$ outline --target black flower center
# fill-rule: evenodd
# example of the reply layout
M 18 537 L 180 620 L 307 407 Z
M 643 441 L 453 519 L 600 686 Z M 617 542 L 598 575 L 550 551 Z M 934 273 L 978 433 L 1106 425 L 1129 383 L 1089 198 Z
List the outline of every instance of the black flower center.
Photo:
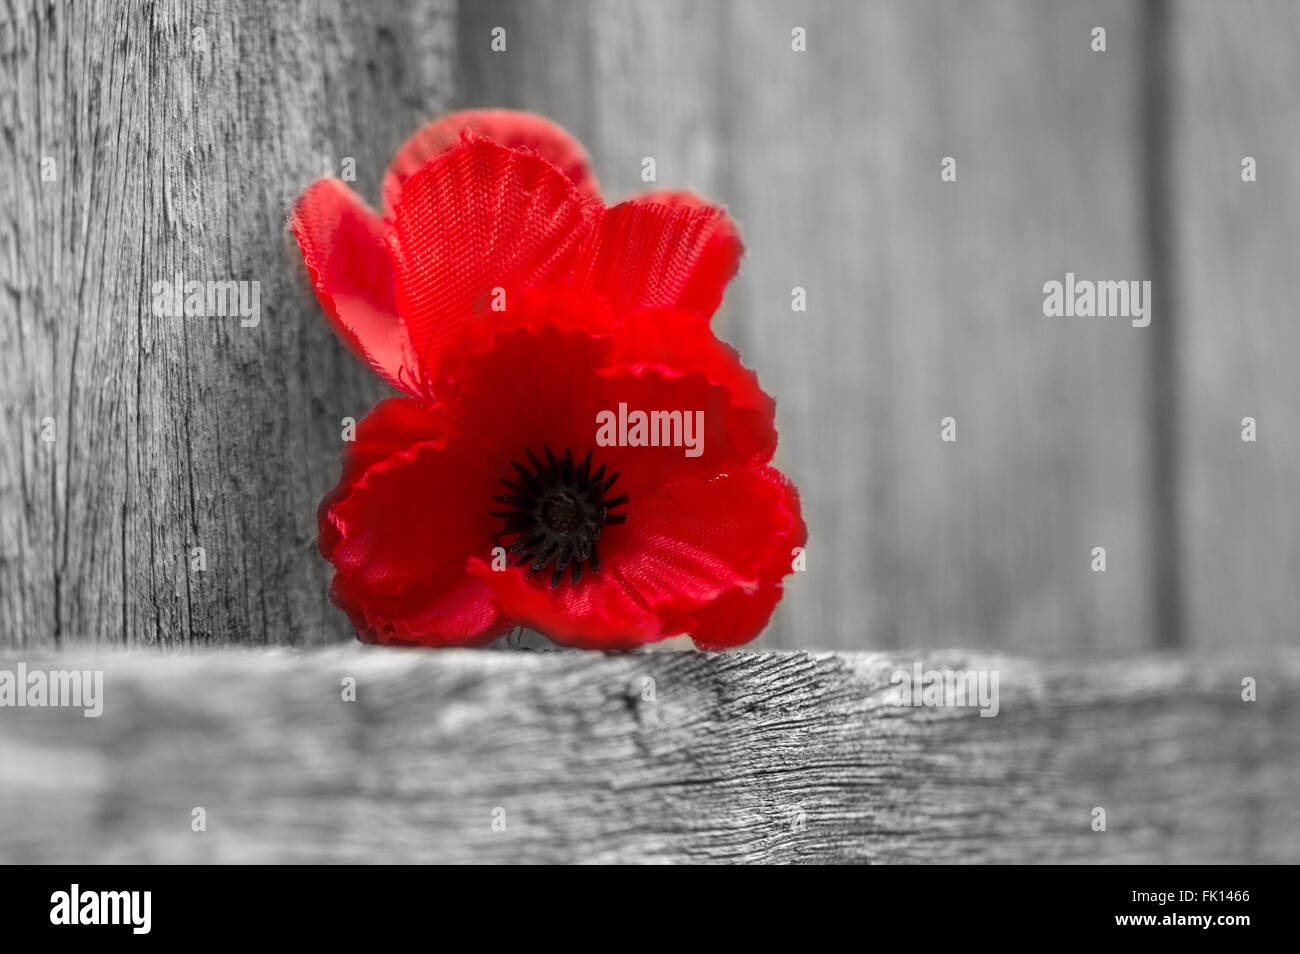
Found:
M 628 495 L 606 498 L 620 474 L 605 477 L 605 465 L 591 471 L 592 455 L 590 449 L 580 464 L 575 464 L 571 449 L 558 458 L 549 447 L 544 447 L 545 463 L 530 449 L 525 449 L 528 465 L 511 460 L 516 479 L 499 478 L 511 493 L 492 499 L 513 509 L 489 512 L 491 516 L 502 519 L 505 525 L 492 539 L 515 537 L 506 550 L 517 556 L 514 566 L 529 565 L 529 577 L 555 562 L 550 586 L 557 587 L 568 569 L 573 585 L 579 583 L 584 563 L 590 564 L 593 575 L 601 569 L 596 544 L 605 526 L 624 522 L 627 514 L 609 512 L 627 503 Z
M 561 490 L 545 501 L 542 514 L 543 522 L 557 532 L 567 534 L 577 530 L 582 524 L 585 514 L 585 510 L 580 499 L 576 498 L 567 491 Z

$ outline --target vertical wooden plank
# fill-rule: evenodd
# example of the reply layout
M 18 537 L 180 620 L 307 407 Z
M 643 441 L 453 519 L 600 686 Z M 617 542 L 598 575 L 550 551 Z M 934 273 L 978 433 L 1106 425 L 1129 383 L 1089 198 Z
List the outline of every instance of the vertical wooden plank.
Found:
M 449 0 L 348 4 L 114 0 L 98 4 L 14 2 L 0 12 L 0 131 L 0 362 L 0 437 L 5 449 L 0 467 L 0 646 L 93 643 L 318 642 L 349 638 L 347 620 L 327 603 L 328 569 L 314 552 L 316 504 L 337 475 L 341 417 L 362 417 L 383 388 L 334 341 L 303 278 L 284 228 L 290 204 L 305 184 L 355 158 L 358 186 L 375 198 L 387 160 L 416 122 L 445 106 L 451 83 L 452 8 Z M 260 322 L 244 328 L 237 318 L 166 318 L 153 315 L 151 288 L 180 272 L 186 279 L 260 281 Z M 207 572 L 191 571 L 190 550 L 205 547 Z M 41 420 L 53 418 L 55 442 L 41 440 Z M 41 178 L 45 158 L 53 159 L 54 179 Z
M 539 0 L 524 5 L 510 0 L 484 0 L 459 6 L 457 19 L 456 96 L 461 107 L 488 106 L 531 110 L 546 114 L 576 135 L 589 149 L 595 132 L 597 97 L 589 11 L 581 0 Z M 492 50 L 493 30 L 505 30 L 505 50 Z
M 811 529 L 808 576 L 783 607 L 785 633 L 833 633 L 837 645 L 979 645 L 1050 654 L 1141 649 L 1150 627 L 1143 371 L 1148 338 L 1122 320 L 1044 318 L 1042 285 L 1069 272 L 1091 279 L 1144 279 L 1138 128 L 1140 63 L 1136 11 L 1131 5 L 1008 2 L 961 5 L 934 3 L 736 6 L 736 91 L 751 90 L 754 106 L 743 111 L 735 148 L 749 189 L 740 199 L 752 253 L 742 285 L 744 322 L 734 333 L 759 367 L 778 365 L 784 456 L 806 492 Z M 791 314 L 791 287 L 808 288 L 809 311 Z M 791 52 L 790 29 L 808 30 L 808 53 Z M 1091 50 L 1091 27 L 1108 29 L 1108 51 Z M 1091 572 L 1092 547 L 1107 548 L 1107 572 Z M 940 181 L 941 158 L 957 161 L 957 182 Z M 940 441 L 940 420 L 955 418 L 957 442 Z
M 651 3 L 610 0 L 487 0 L 462 7 L 458 33 L 458 96 L 464 105 L 489 105 L 531 110 L 545 114 L 573 132 L 590 151 L 606 200 L 613 202 L 655 187 L 689 187 L 716 199 L 724 180 L 723 157 L 728 146 L 724 102 L 718 82 L 726 80 L 725 50 L 728 9 L 725 3 L 702 4 L 681 0 Z M 491 31 L 498 26 L 506 29 L 507 50 L 494 53 L 490 47 Z M 657 181 L 642 181 L 642 158 L 656 159 Z
M 636 187 L 640 156 L 657 155 L 660 183 L 697 188 L 727 203 L 741 224 L 749 253 L 717 324 L 779 400 L 780 464 L 801 485 L 810 526 L 809 571 L 795 580 L 761 646 L 985 646 L 1055 654 L 1143 648 L 1149 639 L 1152 606 L 1144 380 L 1149 338 L 1123 321 L 1044 318 L 1042 284 L 1071 272 L 1092 279 L 1144 279 L 1144 206 L 1140 192 L 1141 52 L 1137 9 L 1128 4 L 877 2 L 592 5 L 586 19 L 572 3 L 473 5 L 476 46 L 462 42 L 461 52 L 491 102 L 542 110 L 582 132 L 614 197 Z M 518 56 L 486 53 L 486 26 L 511 17 Z M 940 182 L 940 159 L 957 158 L 958 182 Z M 940 419 L 957 418 L 957 443 L 940 442 Z M 1108 28 L 1108 51 L 1092 52 L 1090 29 Z M 808 290 L 808 313 L 790 311 L 794 286 Z M 1107 548 L 1107 572 L 1090 571 L 1092 547 Z M 807 53 L 792 50 L 791 30 L 807 30 Z M 587 83 L 574 87 L 569 68 L 587 63 Z
M 1198 644 L 1224 646 L 1295 644 L 1300 638 L 1300 378 L 1300 332 L 1294 283 L 1300 239 L 1300 88 L 1300 8 L 1285 2 L 1251 0 L 1240 3 L 1181 2 L 1173 6 L 1175 64 L 1172 177 L 1176 271 L 1183 293 L 1179 312 L 1184 409 L 1178 438 L 1186 491 L 1180 501 L 1185 527 L 1190 640 Z M 1243 157 L 1257 161 L 1257 182 L 1242 181 Z M 1242 418 L 1257 421 L 1257 441 L 1242 441 Z

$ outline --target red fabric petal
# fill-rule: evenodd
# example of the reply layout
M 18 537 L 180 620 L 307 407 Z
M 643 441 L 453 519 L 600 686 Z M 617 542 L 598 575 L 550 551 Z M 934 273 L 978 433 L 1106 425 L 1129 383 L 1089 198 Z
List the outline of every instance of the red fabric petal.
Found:
M 317 295 L 337 334 L 348 347 L 394 387 L 412 394 L 417 378 L 415 360 L 405 328 L 399 319 L 395 296 L 394 267 L 386 240 L 387 229 L 382 219 L 338 179 L 321 179 L 308 188 L 297 201 L 288 225 L 297 241 Z
M 622 320 L 606 374 L 652 370 L 665 377 L 679 377 L 684 373 L 700 373 L 712 384 L 727 389 L 726 417 L 717 436 L 724 436 L 736 454 L 748 463 L 766 463 L 775 451 L 777 435 L 774 425 L 775 403 L 762 389 L 754 372 L 744 366 L 734 348 L 717 338 L 706 318 L 691 312 L 655 309 L 633 313 Z
M 641 603 L 633 590 L 621 584 L 614 569 L 602 569 L 598 578 L 587 574 L 576 587 L 567 584 L 552 592 L 544 583 L 550 578 L 549 568 L 530 581 L 522 567 L 493 572 L 483 560 L 472 559 L 469 567 L 471 575 L 490 589 L 494 600 L 505 615 L 519 624 L 543 633 L 554 642 L 574 648 L 604 650 L 629 650 L 674 634 L 665 630 L 659 617 Z
M 559 282 L 569 274 L 600 205 L 587 201 L 555 167 L 535 154 L 511 150 L 485 140 L 472 140 L 441 154 L 404 182 L 394 214 L 397 263 L 397 307 L 405 320 L 425 377 L 437 371 L 447 347 L 459 337 L 469 316 L 490 311 L 495 303 L 494 288 L 503 289 L 506 303 L 525 290 Z
M 683 612 L 697 609 L 733 589 L 756 590 L 761 584 L 763 570 L 770 565 L 789 523 L 780 492 L 759 472 L 745 471 L 701 480 L 694 476 L 676 481 L 652 493 L 629 501 L 627 523 L 609 528 L 611 537 L 602 554 L 636 593 L 675 633 L 685 630 Z
M 318 546 L 323 556 L 332 561 L 342 537 L 331 516 L 333 507 L 350 495 L 355 485 L 369 469 L 421 442 L 441 439 L 447 431 L 445 417 L 433 404 L 403 397 L 383 400 L 357 425 L 355 440 L 344 445 L 342 474 L 336 487 L 325 496 L 318 508 L 319 535 Z
M 562 287 L 524 293 L 503 313 L 476 317 L 467 324 L 463 343 L 438 392 L 461 430 L 495 446 L 505 460 L 522 460 L 525 446 L 540 454 L 544 444 L 562 448 L 590 446 L 595 432 L 594 419 L 600 395 L 593 390 L 599 368 L 606 364 L 614 342 L 615 320 L 603 302 Z
M 531 150 L 549 162 L 568 178 L 582 194 L 592 197 L 599 197 L 599 188 L 586 152 L 579 142 L 561 127 L 547 119 L 531 113 L 501 109 L 475 109 L 450 114 L 426 125 L 406 142 L 390 166 L 383 185 L 384 208 L 390 212 L 398 206 L 403 183 L 418 172 L 428 161 L 461 143 L 465 133 L 491 140 L 503 146 Z
M 544 288 L 530 289 L 511 299 L 505 309 L 476 316 L 467 322 L 459 356 L 463 360 L 471 355 L 487 353 L 495 347 L 497 337 L 512 331 L 536 334 L 549 327 L 590 339 L 602 339 L 599 355 L 602 361 L 607 360 L 612 350 L 616 330 L 623 324 L 623 317 L 615 315 L 604 300 L 582 292 L 567 283 Z
M 606 297 L 617 312 L 647 307 L 681 308 L 710 318 L 720 303 L 727 284 L 737 272 L 743 249 L 736 227 L 722 207 L 710 205 L 689 193 L 656 193 L 649 197 L 634 199 L 606 209 L 583 249 L 573 277 L 579 286 Z
M 558 643 L 579 648 L 626 649 L 689 630 L 703 647 L 715 648 L 742 643 L 759 634 L 779 598 L 779 573 L 765 584 L 775 567 L 789 568 L 788 550 L 792 539 L 802 540 L 803 525 L 782 487 L 764 470 L 718 475 L 710 479 L 687 478 L 629 502 L 627 523 L 608 527 L 597 544 L 603 564 L 598 574 L 587 572 L 577 585 L 566 582 L 551 589 L 549 568 L 530 580 L 523 567 L 493 572 L 483 560 L 471 560 L 470 571 L 489 587 L 504 615 L 544 633 Z
M 503 315 L 475 317 L 467 326 L 464 349 L 451 365 L 439 395 L 457 428 L 489 444 L 504 458 L 522 460 L 525 447 L 541 454 L 543 444 L 580 455 L 592 448 L 596 466 L 606 462 L 610 473 L 623 472 L 628 493 L 641 492 L 638 483 L 653 489 L 690 471 L 707 476 L 740 470 L 769 461 L 775 446 L 774 404 L 731 348 L 718 340 L 704 319 L 694 314 L 657 311 L 616 318 L 604 304 L 562 287 L 525 294 Z M 684 447 L 599 447 L 596 443 L 601 412 L 618 413 L 622 404 L 629 410 L 703 413 L 704 447 L 700 456 L 686 456 Z
M 793 570 L 794 549 L 806 545 L 807 534 L 796 489 L 792 483 L 775 469 L 765 468 L 758 472 L 779 492 L 776 521 L 778 528 L 759 563 L 758 585 L 754 587 L 744 584 L 734 586 L 715 599 L 674 618 L 673 625 L 690 634 L 699 649 L 720 650 L 738 646 L 755 638 L 767 625 L 783 594 L 782 578 Z
M 496 473 L 495 461 L 485 457 L 474 442 L 444 435 L 417 443 L 366 468 L 347 495 L 321 510 L 322 539 L 328 526 L 332 541 L 328 554 L 337 569 L 332 596 L 348 612 L 365 641 L 431 645 L 478 645 L 492 640 L 510 628 L 490 600 L 486 586 L 465 572 L 471 556 L 490 556 L 496 522 L 488 516 Z M 419 412 L 382 405 L 385 421 L 371 433 L 366 455 L 418 419 Z
M 784 594 L 780 583 L 756 589 L 751 592 L 740 587 L 732 588 L 714 600 L 683 616 L 677 624 L 683 632 L 689 633 L 697 648 L 708 651 L 721 651 L 742 645 L 753 640 L 766 628 L 775 609 Z
M 447 414 L 502 461 L 524 460 L 524 448 L 593 453 L 593 465 L 621 475 L 610 494 L 628 493 L 627 523 L 608 526 L 597 544 L 603 566 L 599 573 L 551 590 L 549 569 L 529 580 L 522 568 L 491 570 L 486 558 L 471 561 L 470 571 L 483 580 L 505 617 L 538 629 L 562 644 L 587 648 L 627 648 L 697 626 L 711 643 L 752 638 L 766 621 L 776 597 L 766 591 L 789 569 L 789 540 L 803 533 L 788 483 L 771 469 L 754 464 L 769 457 L 775 440 L 771 402 L 733 353 L 713 336 L 704 318 L 686 313 L 649 312 L 624 319 L 612 336 L 607 308 L 561 288 L 520 297 L 515 309 L 495 323 L 484 317 L 471 321 L 465 340 L 472 343 L 448 377 Z M 596 446 L 597 413 L 618 408 L 621 403 L 634 410 L 673 410 L 703 413 L 705 442 L 698 457 L 687 456 L 683 446 Z M 721 597 L 747 611 L 729 629 L 714 616 L 694 614 Z M 768 602 L 766 614 L 754 608 Z
M 498 316 L 481 316 L 468 323 L 463 348 L 451 365 L 438 394 L 458 428 L 493 444 L 498 453 L 521 460 L 526 446 L 540 453 L 543 444 L 581 454 L 594 447 L 598 463 L 607 462 L 611 473 L 624 469 L 653 488 L 689 469 L 710 475 L 768 461 L 775 446 L 774 405 L 731 349 L 716 338 L 704 318 L 689 313 L 651 312 L 618 319 L 601 303 L 563 286 L 520 296 L 512 308 Z M 706 447 L 699 457 L 686 457 L 682 448 L 596 447 L 599 412 L 617 412 L 622 403 L 630 410 L 703 412 Z

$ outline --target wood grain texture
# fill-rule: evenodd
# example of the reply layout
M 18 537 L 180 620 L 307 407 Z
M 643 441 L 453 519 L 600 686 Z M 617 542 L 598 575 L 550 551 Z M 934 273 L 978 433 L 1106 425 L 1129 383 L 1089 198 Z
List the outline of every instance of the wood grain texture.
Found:
M 325 600 L 330 570 L 314 552 L 315 505 L 337 476 L 341 418 L 363 416 L 385 389 L 330 336 L 282 229 L 289 204 L 304 184 L 355 157 L 360 191 L 373 199 L 388 158 L 412 128 L 455 102 L 526 107 L 547 113 L 585 140 L 611 200 L 642 189 L 640 159 L 655 156 L 659 186 L 687 186 L 729 204 L 750 249 L 717 322 L 779 400 L 780 464 L 802 487 L 811 534 L 809 561 L 758 646 L 890 647 L 956 645 L 1057 656 L 1140 651 L 1155 645 L 1293 645 L 1300 636 L 1300 438 L 1290 262 L 1300 231 L 1300 178 L 1294 173 L 1297 5 L 1274 1 L 1169 3 L 894 0 L 660 2 L 513 0 L 283 3 L 115 0 L 92 4 L 22 0 L 0 7 L 0 647 L 331 641 L 350 638 L 347 620 Z M 1041 284 L 1068 271 L 1105 278 L 1160 277 L 1153 328 L 1042 318 Z M 188 278 L 261 281 L 262 321 L 153 318 L 149 286 L 180 271 Z M 1260 182 L 1240 182 L 1244 154 L 1260 160 Z M 938 420 L 957 418 L 958 443 L 940 443 Z M 808 288 L 809 312 L 789 311 L 792 286 Z M 1090 549 L 1108 548 L 1108 573 L 1089 571 Z M 1090 52 L 1089 30 L 1107 27 L 1109 51 Z M 958 182 L 940 183 L 938 161 L 957 158 Z M 1259 420 L 1259 442 L 1239 441 L 1244 415 Z M 209 570 L 190 572 L 190 547 L 205 547 Z M 508 51 L 491 52 L 490 29 L 507 27 Z M 794 25 L 808 29 L 808 52 L 789 49 Z
M 1246 2 L 1227 6 L 1193 1 L 1178 4 L 1173 43 L 1177 99 L 1172 105 L 1173 161 L 1168 173 L 1180 221 L 1173 256 L 1179 282 L 1184 411 L 1177 437 L 1185 479 L 1180 502 L 1185 528 L 1191 641 L 1198 645 L 1271 645 L 1300 642 L 1300 436 L 1300 333 L 1294 285 L 1300 237 L 1300 66 L 1294 51 L 1300 43 L 1300 6 L 1282 2 Z M 1257 182 L 1243 183 L 1241 161 L 1248 155 L 1257 160 Z M 1257 442 L 1242 442 L 1242 418 L 1257 419 Z
M 355 158 L 358 187 L 373 200 L 388 159 L 416 125 L 444 110 L 451 91 L 452 0 L 355 4 L 113 0 L 95 3 L 17 1 L 0 7 L 0 368 L 0 646 L 316 642 L 349 638 L 348 621 L 327 602 L 328 569 L 314 552 L 316 504 L 337 477 L 343 416 L 362 417 L 385 388 L 337 343 L 321 316 L 284 229 L 290 205 L 304 185 Z M 180 272 L 188 279 L 261 281 L 261 324 L 242 328 L 238 318 L 157 318 L 151 313 L 151 286 Z M 208 571 L 190 572 L 190 548 L 205 547 Z M 41 421 L 54 418 L 55 442 L 41 440 Z M 57 179 L 42 181 L 44 157 L 53 158 Z
M 1129 4 L 877 2 L 598 3 L 495 1 L 465 7 L 460 24 L 461 97 L 547 112 L 582 133 L 611 199 L 642 189 L 640 159 L 655 156 L 659 186 L 692 188 L 729 205 L 745 236 L 749 254 L 716 323 L 777 398 L 781 464 L 800 486 L 810 527 L 808 572 L 796 578 L 761 646 L 806 646 L 812 632 L 822 646 L 984 646 L 1052 654 L 1140 650 L 1152 642 L 1152 549 L 1147 503 L 1146 340 L 1141 331 L 1105 322 L 1050 322 L 1042 316 L 1042 283 L 1073 270 L 1081 276 L 1139 278 L 1145 271 L 1141 182 L 1139 8 Z M 1089 30 L 1097 22 L 1109 27 L 1110 50 L 1092 54 Z M 940 419 L 951 414 L 959 421 L 956 445 L 939 442 Z M 509 49 L 493 54 L 487 42 L 493 25 L 506 26 Z M 1093 546 L 1108 548 L 1108 573 L 1090 572 Z M 958 158 L 958 182 L 939 181 L 943 156 Z M 791 313 L 791 288 L 807 288 L 809 312 Z M 790 50 L 794 26 L 807 29 L 808 52 Z
M 944 653 L 918 657 L 868 654 L 637 654 L 401 652 L 351 647 L 309 651 L 264 650 L 170 655 L 61 653 L 22 657 L 29 667 L 103 668 L 104 712 L 97 720 L 70 709 L 0 708 L 0 862 L 609 862 L 764 861 L 1203 863 L 1300 862 L 1300 655 L 1290 651 L 1252 659 L 1152 657 L 1101 665 L 1043 665 L 1007 657 Z M 920 662 L 925 669 L 998 670 L 999 715 L 982 719 L 976 709 L 899 707 L 890 683 L 892 672 Z M 1258 678 L 1258 702 L 1240 700 L 1244 676 Z M 341 701 L 343 678 L 356 679 L 356 702 Z M 206 810 L 206 832 L 190 830 L 195 806 Z M 1106 832 L 1090 828 L 1096 807 L 1106 810 Z M 505 831 L 492 830 L 495 809 L 504 810 Z M 20 657 L 8 653 L 0 667 L 13 671 Z

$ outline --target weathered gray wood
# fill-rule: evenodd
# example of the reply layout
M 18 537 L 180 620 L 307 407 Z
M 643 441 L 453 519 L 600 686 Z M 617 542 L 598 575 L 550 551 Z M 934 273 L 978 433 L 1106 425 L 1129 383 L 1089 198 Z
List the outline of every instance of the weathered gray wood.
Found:
M 785 606 L 788 633 L 826 633 L 828 646 L 857 646 L 864 630 L 878 646 L 982 646 L 1053 655 L 1138 650 L 1150 645 L 1150 527 L 1143 497 L 1145 420 L 1141 413 L 1147 340 L 1125 324 L 1047 320 L 1042 313 L 1042 284 L 1072 271 L 1082 275 L 1140 278 L 1144 262 L 1134 134 L 1143 53 L 1132 40 L 1141 9 L 1130 3 L 929 3 L 785 5 L 783 21 L 809 29 L 809 51 L 803 58 L 789 51 L 789 33 L 737 3 L 734 89 L 752 89 L 756 105 L 739 119 L 734 155 L 751 248 L 735 335 L 757 367 L 776 366 L 785 457 L 810 496 L 809 574 Z M 1104 21 L 1114 39 L 1105 55 L 1090 50 L 1089 28 Z M 790 313 L 790 288 L 809 288 L 809 313 Z M 940 420 L 951 415 L 957 422 L 957 443 L 940 442 Z M 1108 572 L 1090 571 L 1094 546 L 1107 547 Z M 957 182 L 939 181 L 944 156 L 957 159 Z
M 493 861 L 1290 862 L 1300 861 L 1300 659 L 1294 650 L 1250 659 L 1150 657 L 1119 664 L 1045 666 L 1013 658 L 946 653 L 919 657 L 858 654 L 641 654 L 406 652 L 347 647 L 313 651 L 263 650 L 169 656 L 67 653 L 22 658 L 31 667 L 104 669 L 104 713 L 97 720 L 68 709 L 0 709 L 0 862 Z M 918 662 L 925 668 L 999 671 L 999 715 L 982 719 L 975 709 L 897 707 L 890 674 Z M 1258 679 L 1258 702 L 1241 701 L 1241 679 Z M 190 830 L 195 807 L 206 809 L 207 832 Z M 356 679 L 356 702 L 341 701 L 344 678 Z M 1106 832 L 1092 831 L 1093 809 L 1106 809 Z M 492 830 L 495 809 L 504 810 L 505 831 Z M 0 668 L 14 670 L 20 657 L 9 653 Z
M 1166 170 L 1179 223 L 1172 254 L 1181 293 L 1178 318 L 1184 362 L 1182 414 L 1177 431 L 1179 462 L 1186 475 L 1179 501 L 1185 526 L 1190 640 L 1199 645 L 1271 645 L 1300 642 L 1300 372 L 1300 325 L 1295 284 L 1300 236 L 1300 67 L 1300 5 L 1254 0 L 1227 6 L 1210 2 L 1177 3 L 1172 47 L 1176 97 L 1171 109 L 1172 167 Z M 1242 442 L 1242 418 L 1257 419 L 1257 442 Z M 1257 160 L 1257 182 L 1242 182 L 1242 158 Z
M 1201 646 L 1293 643 L 1300 634 L 1297 387 L 1290 259 L 1300 224 L 1294 96 L 1300 7 L 1272 0 L 1156 4 L 921 0 L 688 2 L 493 0 L 453 7 L 452 0 L 204 5 L 190 0 L 20 3 L 0 12 L 0 646 L 337 641 L 351 630 L 325 599 L 329 570 L 313 551 L 315 504 L 336 476 L 340 418 L 363 415 L 384 388 L 331 338 L 281 228 L 290 201 L 305 182 L 355 157 L 361 191 L 373 197 L 391 152 L 416 125 L 452 103 L 525 106 L 550 114 L 587 142 L 612 199 L 640 189 L 640 158 L 656 156 L 660 186 L 689 186 L 731 205 L 751 251 L 717 322 L 780 400 L 781 464 L 802 486 L 811 532 L 809 563 L 759 645 L 894 646 L 950 644 L 1064 655 L 1126 650 L 1184 640 Z M 1156 325 L 1147 330 L 1042 319 L 1040 284 L 1069 270 L 1111 278 L 1158 276 Z M 188 277 L 262 281 L 263 323 L 152 317 L 149 285 L 180 270 Z M 958 444 L 938 442 L 938 418 L 958 418 Z M 809 313 L 789 312 L 792 285 L 809 288 Z M 1260 182 L 1240 182 L 1240 157 L 1260 159 Z M 957 157 L 958 183 L 939 183 L 938 159 Z M 1108 547 L 1108 573 L 1090 573 L 1089 550 Z M 1110 50 L 1091 53 L 1089 30 L 1106 26 Z M 808 53 L 789 50 L 793 25 L 808 28 Z M 209 571 L 189 571 L 190 547 L 205 546 Z M 1256 445 L 1238 439 L 1245 415 L 1260 421 Z M 492 53 L 489 29 L 507 27 L 508 52 Z M 45 417 L 55 420 L 55 443 L 40 439 Z
M 445 110 L 452 84 L 453 5 L 450 0 L 209 4 L 183 1 L 19 2 L 0 6 L 0 507 L 0 646 L 47 646 L 86 644 L 322 642 L 350 638 L 348 621 L 327 603 L 328 569 L 314 552 L 316 504 L 337 477 L 342 417 L 360 418 L 386 389 L 337 343 L 321 316 L 284 229 L 289 207 L 303 185 L 355 158 L 358 187 L 375 200 L 388 159 L 415 126 Z M 261 281 L 261 322 L 241 328 L 238 318 L 157 318 L 151 312 L 151 285 L 180 271 L 188 279 Z M 190 572 L 190 548 L 205 547 L 208 571 Z M 41 421 L 55 419 L 55 443 L 41 440 Z M 54 159 L 55 181 L 42 181 L 42 158 Z
M 640 190 L 641 157 L 656 157 L 659 186 L 688 186 L 728 204 L 742 226 L 749 254 L 716 322 L 778 399 L 779 459 L 802 489 L 810 531 L 807 573 L 796 579 L 761 645 L 880 646 L 969 645 L 1061 654 L 1152 646 L 1152 576 L 1144 401 L 1148 340 L 1141 331 L 1108 323 L 1050 322 L 1042 316 L 1042 283 L 1071 271 L 1096 277 L 1139 278 L 1146 268 L 1141 195 L 1141 9 L 1133 4 L 885 2 L 589 3 L 494 0 L 462 10 L 459 49 L 461 98 L 536 109 L 581 133 L 612 199 Z M 951 414 L 959 422 L 956 445 L 940 443 L 940 419 Z M 1090 28 L 1109 28 L 1109 52 L 1090 51 Z M 1108 548 L 1108 573 L 1089 570 L 1094 545 Z M 809 312 L 791 313 L 791 288 L 807 288 Z M 939 181 L 943 156 L 958 160 L 957 183 Z M 491 27 L 507 28 L 507 52 L 490 51 Z M 807 29 L 807 53 L 790 50 L 794 26 Z

